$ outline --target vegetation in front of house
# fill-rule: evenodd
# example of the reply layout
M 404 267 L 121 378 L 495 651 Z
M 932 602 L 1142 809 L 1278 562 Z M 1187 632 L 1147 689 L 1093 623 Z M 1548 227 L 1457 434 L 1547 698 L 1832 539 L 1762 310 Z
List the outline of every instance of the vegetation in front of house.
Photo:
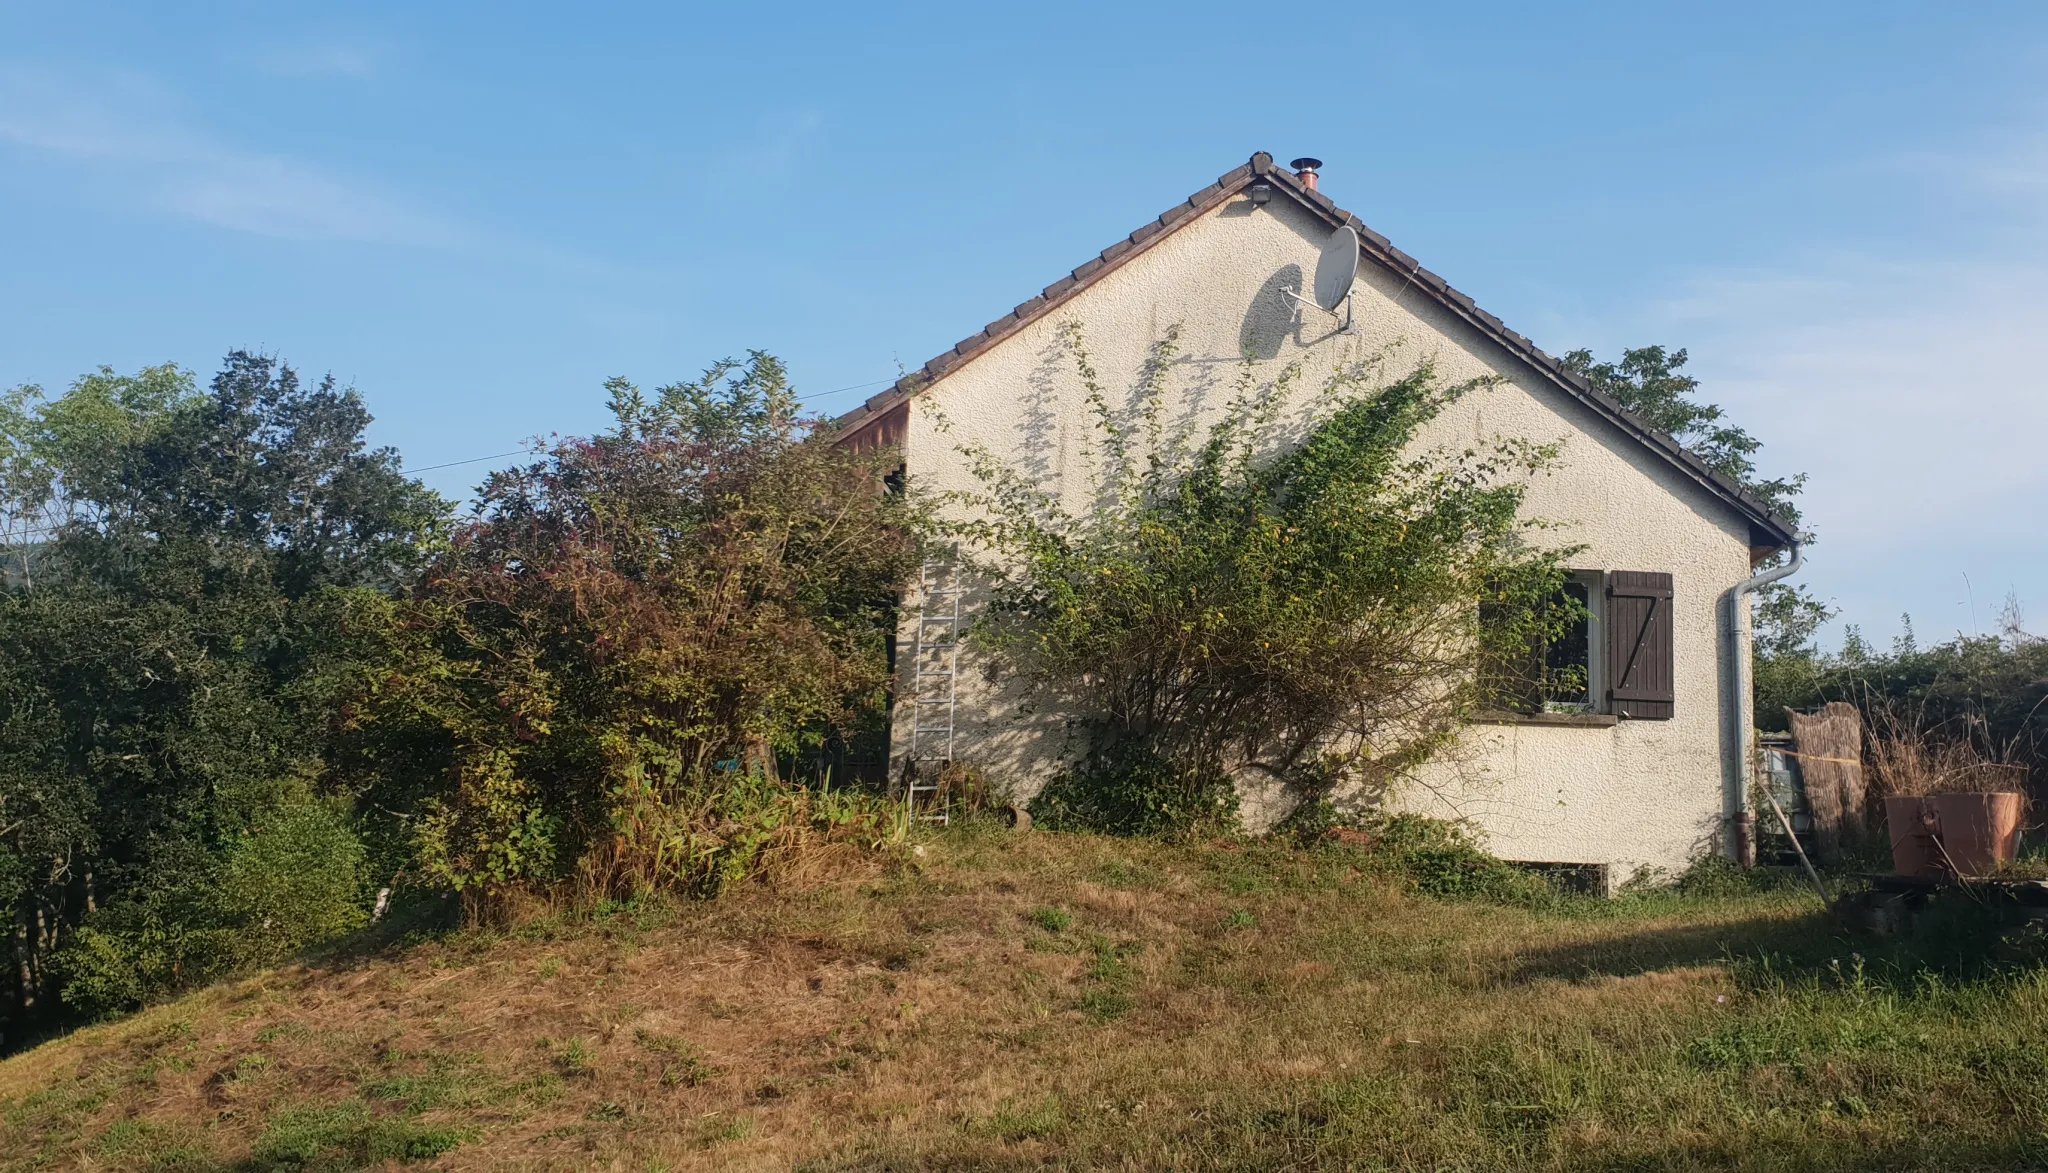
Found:
M 356 393 L 264 357 L 236 352 L 207 390 L 175 367 L 90 375 L 56 397 L 22 387 L 0 398 L 0 765 L 1 1049 L 56 1026 L 130 1009 L 172 991 L 336 940 L 366 925 L 373 907 L 461 891 L 473 913 L 568 882 L 597 898 L 662 885 L 708 894 L 745 875 L 801 870 L 834 853 L 901 835 L 894 807 L 846 790 L 815 794 L 787 778 L 807 753 L 880 723 L 895 589 L 916 562 L 912 503 L 883 489 L 879 459 L 843 453 L 798 413 L 778 362 L 762 354 L 650 394 L 615 381 L 611 432 L 545 446 L 528 465 L 490 478 L 469 518 L 401 472 L 396 454 L 364 445 L 369 417 Z
M 1034 806 L 1050 826 L 1083 826 L 1144 834 L 1230 822 L 1234 775 L 1260 771 L 1313 798 L 1344 782 L 1377 794 L 1444 746 L 1488 693 L 1483 664 L 1510 662 L 1576 617 L 1556 603 L 1566 551 L 1536 542 L 1542 524 L 1520 516 L 1524 478 L 1552 466 L 1554 450 L 1509 439 L 1473 451 L 1413 450 L 1417 430 L 1463 396 L 1484 392 L 1488 382 L 1446 383 L 1426 364 L 1398 378 L 1384 377 L 1385 353 L 1342 368 L 1318 391 L 1299 444 L 1275 444 L 1299 371 L 1244 364 L 1232 402 L 1202 435 L 1180 435 L 1166 417 L 1178 332 L 1165 334 L 1127 403 L 1113 397 L 1094 370 L 1078 323 L 1061 333 L 1087 402 L 1095 466 L 1090 508 L 1070 512 L 1026 474 L 981 448 L 963 448 L 984 488 L 962 500 L 971 517 L 951 528 L 985 559 L 995 595 L 974 636 L 1048 692 L 1097 717 L 1085 757 Z
M 1157 416 L 1172 338 L 1128 411 L 1114 410 L 1071 333 L 1108 470 L 1100 519 L 1069 519 L 995 469 L 989 539 L 1028 556 L 991 634 L 1050 687 L 1110 691 L 1112 735 L 1033 806 L 1042 825 L 1109 828 L 1138 838 L 1004 833 L 980 817 L 941 831 L 858 792 L 793 785 L 792 766 L 878 720 L 893 589 L 917 563 L 918 499 L 880 491 L 884 460 L 833 452 L 796 414 L 779 365 L 763 354 L 649 396 L 616 382 L 612 432 L 556 444 L 485 486 L 478 514 L 460 520 L 360 439 L 367 417 L 352 393 L 240 354 L 205 393 L 175 369 L 91 376 L 55 400 L 18 390 L 1 405 L 6 591 L 1 600 L 0 895 L 11 901 L 9 1034 L 156 1001 L 161 1004 L 0 1063 L 0 1168 L 208 1169 L 546 1165 L 864 1167 L 2013 1168 L 2047 1163 L 2048 945 L 1964 898 L 1943 904 L 1906 939 L 1873 937 L 1824 917 L 1797 878 L 1706 864 L 1676 882 L 1596 902 L 1490 856 L 1457 825 L 1339 809 L 1318 796 L 1337 777 L 1386 778 L 1429 749 L 1438 717 L 1478 701 L 1490 657 L 1512 658 L 1566 616 L 1548 607 L 1558 563 L 1515 530 L 1512 482 L 1550 459 L 1543 450 L 1407 455 L 1414 429 L 1470 387 L 1355 369 L 1328 388 L 1306 444 L 1291 457 L 1258 457 L 1283 388 L 1247 379 L 1226 427 L 1177 449 Z M 1793 597 L 1759 686 L 1889 704 L 2024 757 L 2044 669 L 2016 619 L 2001 639 L 1820 658 L 1809 646 L 1814 609 Z M 1223 762 L 1262 761 L 1310 798 L 1273 837 L 1233 836 Z M 1460 612 L 1403 674 L 1380 645 L 1343 637 L 1429 599 Z M 1697 411 L 1679 353 L 1610 372 L 1668 407 Z M 1002 806 L 1002 781 L 958 766 L 942 780 L 959 812 Z M 1685 438 L 1734 462 L 1755 452 L 1709 411 Z M 1348 708 L 1289 716 L 1321 671 L 1357 692 Z M 1309 736 L 1322 730 L 1394 730 L 1346 761 Z M 335 964 L 258 968 L 343 939 Z M 395 914 L 360 936 L 379 888 L 396 888 Z M 470 927 L 448 931 L 448 891 L 470 896 Z
M 0 1168 L 180 1169 L 567 1166 L 699 1168 L 1276 1168 L 1931 1170 L 2027 1168 L 2045 1161 L 2039 1125 L 2048 1109 L 2048 988 L 2030 965 L 1936 965 L 1908 944 L 1853 935 L 1823 917 L 1809 891 L 1724 871 L 1609 902 L 1559 896 L 1535 906 L 1425 897 L 1380 848 L 1328 840 L 1200 843 L 1009 833 L 968 825 L 918 831 L 921 853 L 861 861 L 797 888 L 746 886 L 715 902 L 669 903 L 659 895 L 454 933 L 343 967 L 281 970 L 209 989 L 0 1063 Z
M 1244 382 L 1226 425 L 1177 447 L 1158 416 L 1171 339 L 1127 412 L 1111 404 L 1072 333 L 1107 469 L 1097 516 L 1072 519 L 991 465 L 989 541 L 1024 558 L 990 633 L 1015 663 L 1113 713 L 1106 737 L 1032 807 L 1043 825 L 1155 837 L 999 836 L 979 821 L 939 834 L 864 792 L 795 784 L 793 766 L 876 727 L 896 587 L 917 564 L 920 501 L 881 489 L 887 459 L 832 451 L 764 354 L 650 395 L 614 383 L 614 430 L 542 448 L 461 519 L 361 440 L 367 417 L 353 393 L 242 354 L 204 391 L 175 369 L 91 376 L 55 399 L 17 390 L 0 407 L 0 559 L 0 896 L 9 904 L 7 1038 L 162 1002 L 0 1065 L 0 1169 L 77 1165 L 116 1168 L 358 1168 L 397 1163 L 1247 1166 L 1943 1168 L 2037 1164 L 2048 1019 L 2040 943 L 1952 908 L 1914 942 L 1875 941 L 1818 918 L 1803 887 L 1707 866 L 1672 887 L 1596 904 L 1491 857 L 1454 825 L 1338 810 L 1318 797 L 1338 778 L 1382 782 L 1432 750 L 1488 686 L 1479 669 L 1572 618 L 1550 606 L 1560 560 L 1519 528 L 1513 483 L 1551 459 L 1543 449 L 1409 455 L 1414 430 L 1472 386 L 1356 368 L 1332 384 L 1300 450 L 1262 457 L 1288 372 Z M 1821 657 L 1810 645 L 1818 611 L 1795 595 L 1760 634 L 1759 689 L 1774 697 L 1908 704 L 2002 754 L 2032 761 L 2042 654 L 2016 620 L 2000 638 Z M 1310 799 L 1275 837 L 1234 837 L 1223 764 L 1262 763 Z M 1003 805 L 1002 781 L 957 767 L 944 781 L 961 811 Z M 255 972 L 310 948 L 340 948 L 342 964 Z M 472 927 L 447 934 L 448 891 L 467 895 Z M 1643 364 L 1616 375 L 1685 398 Z M 1748 458 L 1717 423 L 1694 440 Z M 384 889 L 395 914 L 356 937 Z
M 842 452 L 802 419 L 779 362 L 758 354 L 649 395 L 619 380 L 612 383 L 613 430 L 551 446 L 532 464 L 492 476 L 481 489 L 478 518 L 459 527 L 418 587 L 365 620 L 385 641 L 351 705 L 340 766 L 361 795 L 369 821 L 424 883 L 473 894 L 576 877 L 594 893 L 616 895 L 661 885 L 710 892 L 806 837 L 876 836 L 883 816 L 851 795 L 808 795 L 776 780 L 831 735 L 853 735 L 884 721 L 895 591 L 916 567 L 915 515 L 908 497 L 883 491 L 884 459 Z

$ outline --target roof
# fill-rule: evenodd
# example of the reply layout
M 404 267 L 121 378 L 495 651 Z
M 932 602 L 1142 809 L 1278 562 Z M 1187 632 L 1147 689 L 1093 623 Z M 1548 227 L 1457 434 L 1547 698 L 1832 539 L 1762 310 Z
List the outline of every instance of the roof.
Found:
M 1223 204 L 1261 178 L 1302 205 L 1331 227 L 1349 224 L 1359 232 L 1362 257 L 1404 277 L 1449 312 L 1519 358 L 1544 379 L 1609 420 L 1624 433 L 1744 516 L 1752 525 L 1751 545 L 1775 548 L 1796 541 L 1797 528 L 1735 482 L 1716 471 L 1670 436 L 1627 410 L 1580 375 L 1519 334 L 1317 190 L 1312 190 L 1285 168 L 1275 168 L 1271 154 L 1259 151 L 1248 161 L 1111 246 L 1012 310 L 835 421 L 844 442 L 860 443 L 864 435 L 888 431 L 892 411 L 922 392 L 954 369 L 1034 321 L 1043 318 L 1178 227 Z

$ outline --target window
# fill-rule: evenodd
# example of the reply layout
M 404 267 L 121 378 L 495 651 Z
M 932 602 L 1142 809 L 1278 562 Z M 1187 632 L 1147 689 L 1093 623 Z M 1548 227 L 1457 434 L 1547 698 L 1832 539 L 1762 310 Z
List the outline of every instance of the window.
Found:
M 1492 706 L 1511 712 L 1581 714 L 1601 711 L 1603 695 L 1602 625 L 1601 621 L 1602 575 L 1597 571 L 1574 571 L 1548 604 L 1552 615 L 1565 620 L 1565 628 L 1555 636 L 1514 653 L 1489 666 L 1486 675 Z M 1482 624 L 1488 619 L 1482 610 Z
M 1534 646 L 1503 649 L 1492 639 L 1482 671 L 1485 706 L 1499 713 L 1540 714 L 1603 714 L 1601 720 L 1672 720 L 1676 710 L 1675 607 L 1678 601 L 1668 571 L 1571 571 L 1562 589 L 1548 601 L 1554 615 L 1567 614 L 1573 617 L 1556 636 Z M 1498 635 L 1511 630 L 1509 615 L 1497 612 L 1490 620 L 1488 605 L 1481 605 L 1480 622 Z

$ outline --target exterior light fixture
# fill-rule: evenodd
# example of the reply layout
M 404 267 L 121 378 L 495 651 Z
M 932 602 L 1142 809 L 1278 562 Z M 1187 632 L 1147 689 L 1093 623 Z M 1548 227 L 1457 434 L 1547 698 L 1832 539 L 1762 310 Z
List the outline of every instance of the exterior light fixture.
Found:
M 1255 206 L 1264 206 L 1272 197 L 1273 187 L 1269 182 L 1261 181 L 1249 186 L 1249 195 L 1252 202 Z

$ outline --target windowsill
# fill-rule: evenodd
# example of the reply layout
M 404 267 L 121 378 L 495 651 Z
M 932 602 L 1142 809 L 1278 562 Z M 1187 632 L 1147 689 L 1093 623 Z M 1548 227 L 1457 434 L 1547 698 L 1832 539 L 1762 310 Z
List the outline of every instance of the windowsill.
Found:
M 1489 710 L 1470 717 L 1471 723 L 1497 725 L 1525 725 L 1600 728 L 1612 727 L 1618 725 L 1618 716 L 1607 713 L 1520 713 Z

